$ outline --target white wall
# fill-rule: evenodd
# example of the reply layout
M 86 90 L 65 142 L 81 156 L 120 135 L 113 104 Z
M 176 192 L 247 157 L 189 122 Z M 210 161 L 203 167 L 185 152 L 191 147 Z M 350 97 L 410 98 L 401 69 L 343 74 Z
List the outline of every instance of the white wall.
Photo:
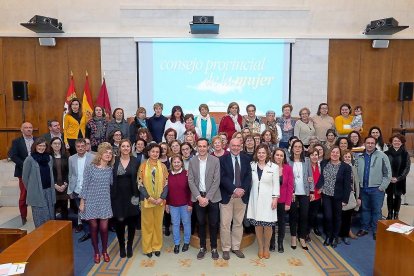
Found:
M 412 27 L 394 36 L 396 38 L 414 38 L 414 17 L 412 13 L 414 9 L 414 0 L 351 0 L 343 1 L 321 0 L 209 0 L 177 0 L 173 1 L 157 0 L 73 0 L 69 1 L 43 0 L 22 0 L 16 1 L 0 0 L 0 36 L 36 36 L 36 34 L 18 24 L 26 22 L 34 15 L 38 14 L 58 18 L 63 24 L 64 36 L 123 37 L 190 37 L 188 24 L 193 15 L 215 15 L 215 21 L 220 24 L 220 37 L 261 37 L 302 38 L 364 38 L 362 31 L 371 20 L 394 16 L 403 25 L 411 25 Z

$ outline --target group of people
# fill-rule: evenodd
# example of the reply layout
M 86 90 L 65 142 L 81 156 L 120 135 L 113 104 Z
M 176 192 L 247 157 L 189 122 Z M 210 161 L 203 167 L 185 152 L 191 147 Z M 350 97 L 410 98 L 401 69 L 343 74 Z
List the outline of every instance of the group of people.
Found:
M 144 107 L 139 107 L 130 125 L 125 118 L 123 109 L 115 108 L 112 121 L 106 121 L 104 108 L 96 106 L 90 120 L 86 122 L 79 100 L 73 99 L 64 121 L 64 129 L 61 133 L 59 121 L 53 120 L 48 123 L 50 132 L 38 138 L 33 137 L 33 126 L 27 121 L 21 126 L 22 136 L 13 141 L 9 155 L 16 164 L 15 176 L 19 178 L 21 192 L 19 201 L 22 223 L 26 223 L 28 203 L 31 207 L 36 228 L 55 217 L 58 211 L 63 219 L 68 219 L 68 200 L 72 198 L 79 210 L 78 231 L 85 230 L 84 241 L 91 236 L 95 262 L 109 261 L 107 249 L 109 223 L 113 224 L 117 235 L 121 257 L 132 257 L 135 230 L 140 223 L 142 238 L 142 252 L 149 257 L 160 256 L 163 243 L 163 225 L 165 235 L 169 235 L 171 223 L 175 254 L 189 250 L 190 238 L 197 224 L 200 248 L 196 259 L 203 259 L 207 252 L 207 227 L 209 228 L 211 256 L 215 260 L 219 258 L 217 242 L 219 233 L 223 259 L 228 260 L 231 252 L 241 259 L 245 257 L 240 247 L 244 231 L 253 228 L 257 239 L 259 258 L 269 258 L 272 251 L 284 252 L 285 223 L 290 223 L 291 249 L 296 249 L 298 240 L 302 249 L 307 250 L 311 230 L 318 236 L 325 234 L 324 245 L 335 247 L 340 243 L 350 244 L 349 238 L 366 235 L 370 229 L 376 240 L 376 227 L 386 192 L 388 209 L 387 219 L 397 219 L 402 196 L 405 192 L 405 180 L 410 168 L 410 158 L 404 147 L 405 137 L 399 134 L 392 135 L 387 147 L 379 127 L 372 127 L 363 141 L 360 134 L 363 129 L 362 107 L 357 107 L 352 117 L 350 104 L 340 106 L 340 116 L 330 117 L 327 103 L 320 104 L 316 115 L 311 117 L 309 108 L 300 108 L 298 120 L 292 117 L 293 106 L 289 104 L 282 105 L 282 117 L 276 118 L 275 111 L 268 111 L 263 119 L 256 115 L 256 107 L 250 103 L 246 108 L 246 116 L 240 115 L 239 105 L 235 102 L 230 103 L 226 114 L 217 125 L 206 104 L 200 104 L 200 115 L 184 114 L 180 106 L 173 106 L 169 119 L 162 114 L 163 104 L 154 103 L 154 115 L 148 118 Z M 361 208 L 361 230 L 355 235 L 351 230 L 352 215 Z M 323 209 L 323 231 L 319 225 L 318 212 Z M 183 243 L 181 246 L 180 225 L 184 227 Z M 98 233 L 101 239 L 101 254 L 98 245 Z

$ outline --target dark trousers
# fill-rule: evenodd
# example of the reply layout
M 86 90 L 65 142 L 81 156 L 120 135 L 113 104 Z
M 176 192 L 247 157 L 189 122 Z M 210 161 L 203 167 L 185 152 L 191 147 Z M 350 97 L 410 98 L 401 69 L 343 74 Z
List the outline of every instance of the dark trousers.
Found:
M 57 212 L 57 210 L 60 209 L 61 219 L 63 220 L 67 220 L 68 218 L 68 201 L 67 199 L 63 199 L 61 200 L 56 200 L 55 207 L 55 217 Z
M 163 224 L 163 225 L 165 229 L 165 231 L 169 231 L 169 229 L 171 225 L 171 215 L 168 213 L 164 211 Z
M 125 227 L 127 226 L 128 230 L 127 241 L 128 246 L 132 246 L 135 234 L 135 230 L 137 221 L 138 220 L 137 216 L 133 216 L 125 218 L 122 220 L 115 218 L 115 227 L 118 240 L 120 247 L 126 246 L 125 245 Z
M 392 192 L 387 192 L 387 205 L 388 211 L 389 213 L 396 212 L 398 213 L 400 209 L 401 203 L 401 195 L 398 195 L 394 193 L 391 191 Z M 393 185 L 395 185 L 394 183 Z
M 285 232 L 286 216 L 287 212 L 285 210 L 285 203 L 278 203 L 277 206 L 277 216 L 278 222 L 277 220 L 278 233 L 277 242 L 278 244 L 282 244 L 285 236 Z M 275 240 L 275 226 L 273 226 L 272 236 L 271 240 L 271 244 L 274 244 Z
M 327 237 L 331 239 L 338 238 L 340 228 L 341 224 L 342 203 L 341 200 L 337 200 L 332 196 L 328 196 L 324 194 L 322 194 L 323 207 L 324 217 L 325 229 Z
M 19 183 L 20 194 L 19 197 L 19 209 L 21 217 L 22 218 L 26 219 L 27 217 L 27 205 L 26 203 L 27 191 L 23 183 L 22 178 L 23 177 L 18 177 Z
M 296 228 L 297 230 L 297 236 L 300 238 L 305 239 L 307 232 L 308 225 L 309 203 L 309 196 L 305 195 L 295 195 L 295 202 L 292 202 L 289 217 L 289 222 L 291 229 L 291 235 L 296 237 Z
M 309 222 L 307 232 L 309 234 L 312 228 L 313 229 L 318 229 L 319 231 L 319 228 L 317 216 L 319 211 L 321 207 L 321 199 L 317 199 L 319 200 L 310 201 L 309 206 Z
M 341 214 L 341 225 L 339 235 L 340 237 L 344 237 L 344 238 L 349 236 L 349 234 L 351 227 L 352 215 L 354 210 L 351 209 L 351 210 L 342 211 Z
M 199 227 L 198 229 L 198 233 L 200 241 L 200 247 L 206 248 L 206 221 L 208 215 L 208 219 L 210 238 L 210 244 L 212 249 L 217 248 L 217 235 L 218 229 L 219 207 L 219 203 L 214 203 L 210 202 L 206 207 L 201 207 L 197 200 L 193 205 L 196 214 Z

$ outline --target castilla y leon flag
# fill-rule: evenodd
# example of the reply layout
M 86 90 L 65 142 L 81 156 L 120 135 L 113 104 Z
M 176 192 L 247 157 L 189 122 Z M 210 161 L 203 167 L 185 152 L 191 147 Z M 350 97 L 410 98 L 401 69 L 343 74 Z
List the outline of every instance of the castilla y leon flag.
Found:
M 86 121 L 88 122 L 92 117 L 93 108 L 91 92 L 90 91 L 88 78 L 88 74 L 86 71 L 86 78 L 84 87 L 84 91 L 82 103 L 82 112 L 86 117 Z
M 107 89 L 105 79 L 104 77 L 103 80 L 98 97 L 96 102 L 96 106 L 100 106 L 100 107 L 104 108 L 106 116 L 107 119 L 111 117 L 111 113 L 112 113 Z
M 75 85 L 73 77 L 73 72 L 71 72 L 70 77 L 70 81 L 66 96 L 65 102 L 64 105 L 63 117 L 67 114 L 69 109 L 69 105 L 72 100 L 72 99 L 77 98 L 75 90 Z M 61 121 L 64 122 L 64 120 Z

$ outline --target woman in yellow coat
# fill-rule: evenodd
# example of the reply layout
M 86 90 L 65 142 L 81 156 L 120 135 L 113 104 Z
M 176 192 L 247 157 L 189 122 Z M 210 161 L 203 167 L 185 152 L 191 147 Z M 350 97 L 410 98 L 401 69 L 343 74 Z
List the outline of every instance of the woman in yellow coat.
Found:
M 161 151 L 160 145 L 156 144 L 150 144 L 147 148 L 147 160 L 143 163 L 141 165 L 138 172 L 138 187 L 140 192 L 141 208 L 141 220 L 142 242 L 142 251 L 151 259 L 153 251 L 157 257 L 160 256 L 163 240 L 162 230 L 165 201 L 168 191 L 167 181 L 168 177 L 168 171 L 166 167 L 159 159 Z
M 82 106 L 80 102 L 76 97 L 70 103 L 68 112 L 64 118 L 64 141 L 66 149 L 68 149 L 71 155 L 76 154 L 75 141 L 79 138 L 84 138 L 85 136 L 86 120 L 86 116 L 82 112 Z

